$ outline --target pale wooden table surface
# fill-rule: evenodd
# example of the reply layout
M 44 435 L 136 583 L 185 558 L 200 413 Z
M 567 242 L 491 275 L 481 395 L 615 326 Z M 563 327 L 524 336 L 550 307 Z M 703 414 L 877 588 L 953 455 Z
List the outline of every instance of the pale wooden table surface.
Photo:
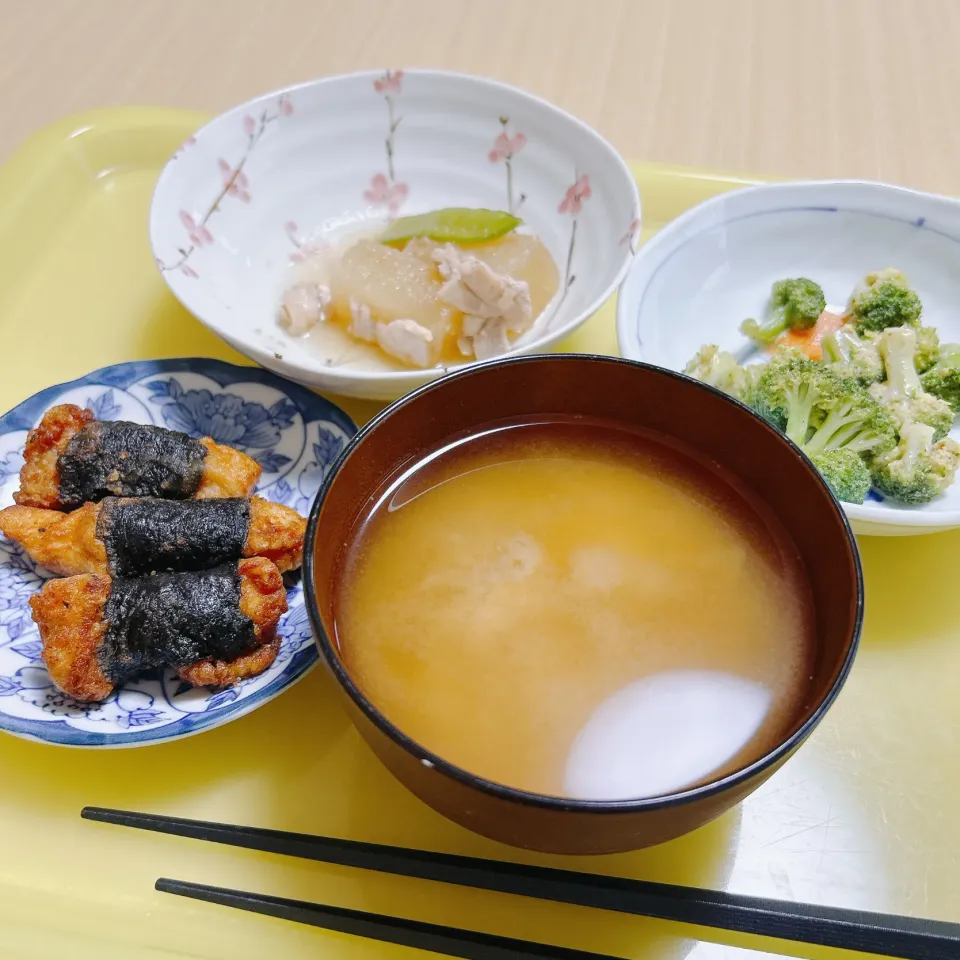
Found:
M 955 95 L 960 89 L 960 3 L 955 0 L 267 0 L 0 0 L 0 162 L 35 129 L 68 113 L 100 105 L 151 104 L 218 110 L 271 88 L 325 74 L 383 66 L 432 66 L 490 75 L 537 92 L 594 125 L 628 158 L 800 177 L 867 177 L 960 194 L 960 124 L 956 122 Z

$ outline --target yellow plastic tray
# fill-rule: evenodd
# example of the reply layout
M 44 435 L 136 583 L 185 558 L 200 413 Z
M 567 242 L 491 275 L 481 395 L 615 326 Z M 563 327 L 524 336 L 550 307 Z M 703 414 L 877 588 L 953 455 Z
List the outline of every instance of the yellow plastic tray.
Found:
M 960 640 L 937 604 L 954 602 L 953 584 L 960 581 L 959 533 L 917 538 L 878 538 L 861 542 L 866 579 L 867 621 L 860 656 L 844 693 L 808 745 L 741 807 L 691 836 L 635 855 L 566 860 L 524 854 L 481 839 L 440 818 L 396 784 L 367 750 L 337 705 L 328 679 L 319 669 L 278 700 L 229 726 L 173 744 L 123 751 L 73 751 L 0 736 L 0 959 L 67 957 L 72 960 L 206 958 L 404 958 L 414 952 L 158 894 L 152 884 L 163 875 L 435 921 L 634 958 L 712 960 L 753 957 L 737 948 L 749 944 L 770 954 L 838 958 L 844 954 L 778 942 L 741 939 L 682 926 L 427 884 L 90 824 L 78 819 L 82 804 L 97 804 L 541 863 L 837 905 L 960 920 L 960 828 L 955 814 L 960 780 Z M 145 226 L 151 190 L 163 162 L 204 116 L 177 111 L 140 108 L 100 111 L 68 119 L 37 134 L 0 171 L 0 409 L 7 409 L 36 391 L 114 361 L 201 354 L 243 362 L 176 303 L 154 269 Z M 645 164 L 636 168 L 648 234 L 695 202 L 752 180 Z M 608 305 L 569 343 L 569 348 L 616 353 L 612 305 Z M 362 421 L 374 405 L 346 401 L 347 411 Z M 725 944 L 695 943 L 700 935 Z

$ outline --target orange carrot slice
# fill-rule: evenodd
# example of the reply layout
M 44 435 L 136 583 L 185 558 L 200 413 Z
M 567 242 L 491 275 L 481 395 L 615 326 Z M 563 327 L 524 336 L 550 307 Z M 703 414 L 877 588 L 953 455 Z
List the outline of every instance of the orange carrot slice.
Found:
M 820 316 L 814 326 L 805 330 L 789 330 L 782 334 L 777 339 L 770 347 L 771 351 L 780 346 L 799 348 L 812 360 L 820 361 L 823 355 L 821 343 L 823 337 L 838 330 L 844 323 L 845 317 L 828 311 L 824 311 Z

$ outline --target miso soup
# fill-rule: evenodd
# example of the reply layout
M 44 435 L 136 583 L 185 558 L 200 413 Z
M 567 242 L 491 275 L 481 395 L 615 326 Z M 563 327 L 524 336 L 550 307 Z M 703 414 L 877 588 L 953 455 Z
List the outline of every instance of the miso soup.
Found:
M 341 562 L 335 639 L 346 668 L 370 701 L 397 727 L 432 753 L 482 778 L 526 791 L 581 799 L 623 800 L 675 792 L 740 768 L 776 744 L 796 716 L 810 684 L 813 644 L 809 594 L 797 551 L 773 515 L 735 481 L 686 449 L 653 435 L 589 419 L 557 418 L 504 424 L 453 440 L 386 483 Z

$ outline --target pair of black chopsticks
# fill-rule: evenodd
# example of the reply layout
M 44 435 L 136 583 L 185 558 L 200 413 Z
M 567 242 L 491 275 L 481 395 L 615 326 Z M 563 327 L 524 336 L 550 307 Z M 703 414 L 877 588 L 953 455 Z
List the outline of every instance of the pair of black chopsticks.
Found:
M 446 854 L 354 841 L 86 806 L 80 815 L 86 819 L 312 860 L 599 909 L 910 960 L 956 960 L 960 955 L 960 924 L 773 900 L 694 888 Z M 373 939 L 473 960 L 539 957 L 549 960 L 615 960 L 605 955 L 364 912 L 161 878 L 155 885 L 160 891 Z

